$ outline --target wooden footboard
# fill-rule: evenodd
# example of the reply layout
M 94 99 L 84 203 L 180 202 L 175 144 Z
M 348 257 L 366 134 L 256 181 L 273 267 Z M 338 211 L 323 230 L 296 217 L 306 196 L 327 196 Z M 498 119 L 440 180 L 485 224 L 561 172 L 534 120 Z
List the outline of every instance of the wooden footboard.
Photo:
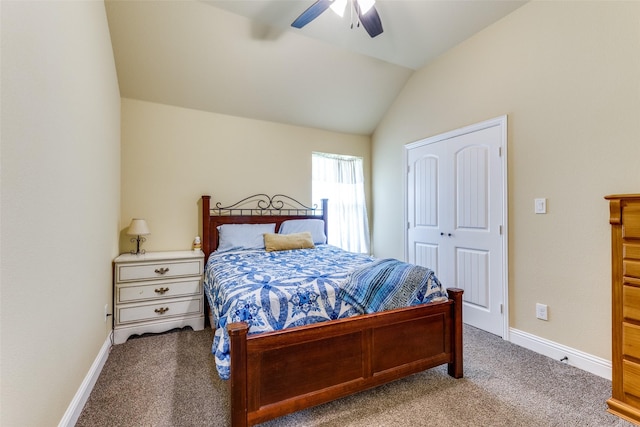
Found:
M 232 427 L 254 425 L 293 412 L 330 401 L 389 382 L 429 368 L 448 363 L 448 374 L 458 379 L 463 376 L 462 337 L 462 289 L 450 288 L 448 301 L 422 305 L 262 334 L 248 335 L 248 326 L 244 323 L 234 323 L 227 326 L 230 337 L 231 371 L 230 386 Z

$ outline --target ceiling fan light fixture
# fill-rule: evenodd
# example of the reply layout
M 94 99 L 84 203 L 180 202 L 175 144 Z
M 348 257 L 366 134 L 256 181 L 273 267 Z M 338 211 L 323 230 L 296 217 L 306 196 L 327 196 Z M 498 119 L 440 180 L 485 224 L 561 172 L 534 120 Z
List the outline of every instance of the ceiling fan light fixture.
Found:
M 352 29 L 355 22 L 359 28 L 361 24 L 372 39 L 383 32 L 382 23 L 379 15 L 374 6 L 375 0 L 317 0 L 303 12 L 292 22 L 291 26 L 299 29 L 304 27 L 328 9 L 331 8 L 340 16 L 344 15 L 344 11 L 349 4 L 352 14 L 351 23 Z
M 355 0 L 357 1 L 360 8 L 361 12 L 364 16 L 367 12 L 371 10 L 375 3 L 375 0 Z
M 348 0 L 334 0 L 331 5 L 330 7 L 336 14 L 342 18 L 346 9 L 347 4 Z

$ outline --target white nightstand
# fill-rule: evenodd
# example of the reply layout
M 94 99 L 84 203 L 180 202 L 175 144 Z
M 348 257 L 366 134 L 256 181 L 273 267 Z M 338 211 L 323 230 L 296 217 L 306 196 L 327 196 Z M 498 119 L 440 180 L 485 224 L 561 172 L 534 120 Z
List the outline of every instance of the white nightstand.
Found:
M 140 255 L 124 254 L 117 257 L 114 261 L 114 344 L 124 343 L 130 336 L 135 334 L 163 332 L 175 328 L 190 326 L 196 331 L 204 328 L 202 275 L 204 266 L 204 254 L 200 251 L 174 251 L 172 252 L 148 252 Z

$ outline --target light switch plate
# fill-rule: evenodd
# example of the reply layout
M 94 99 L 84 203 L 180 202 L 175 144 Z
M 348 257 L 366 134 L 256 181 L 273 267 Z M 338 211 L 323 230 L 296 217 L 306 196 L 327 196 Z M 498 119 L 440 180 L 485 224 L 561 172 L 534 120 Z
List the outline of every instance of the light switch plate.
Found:
M 547 213 L 546 206 L 546 198 L 537 198 L 533 200 L 535 201 L 535 213 L 538 214 L 545 214 Z

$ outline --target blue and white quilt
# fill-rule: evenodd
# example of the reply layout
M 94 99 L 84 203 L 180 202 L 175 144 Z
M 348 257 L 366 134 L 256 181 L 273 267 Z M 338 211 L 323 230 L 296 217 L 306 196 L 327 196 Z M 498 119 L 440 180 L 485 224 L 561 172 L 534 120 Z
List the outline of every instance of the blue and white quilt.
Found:
M 348 302 L 342 287 L 350 283 L 349 294 L 357 298 L 362 295 L 380 305 L 380 299 L 388 299 L 388 295 L 405 294 L 405 290 L 391 291 L 381 285 L 380 274 L 385 277 L 395 277 L 415 274 L 415 270 L 399 271 L 396 264 L 378 260 L 367 255 L 347 252 L 331 245 L 317 245 L 315 249 L 305 249 L 286 251 L 243 250 L 212 253 L 205 268 L 205 290 L 212 313 L 215 331 L 212 352 L 215 356 L 216 367 L 221 378 L 228 379 L 230 372 L 229 338 L 226 326 L 231 323 L 241 321 L 249 324 L 249 334 L 265 332 L 343 318 L 361 314 L 363 309 Z M 411 293 L 407 300 L 409 305 L 429 301 L 439 297 L 446 297 L 446 291 L 435 288 L 441 285 L 433 275 L 421 281 L 420 291 Z M 378 280 L 376 295 L 357 289 L 367 285 L 361 280 L 351 280 L 351 276 L 366 276 L 367 266 L 377 266 Z M 384 270 L 385 266 L 395 269 L 392 273 Z

